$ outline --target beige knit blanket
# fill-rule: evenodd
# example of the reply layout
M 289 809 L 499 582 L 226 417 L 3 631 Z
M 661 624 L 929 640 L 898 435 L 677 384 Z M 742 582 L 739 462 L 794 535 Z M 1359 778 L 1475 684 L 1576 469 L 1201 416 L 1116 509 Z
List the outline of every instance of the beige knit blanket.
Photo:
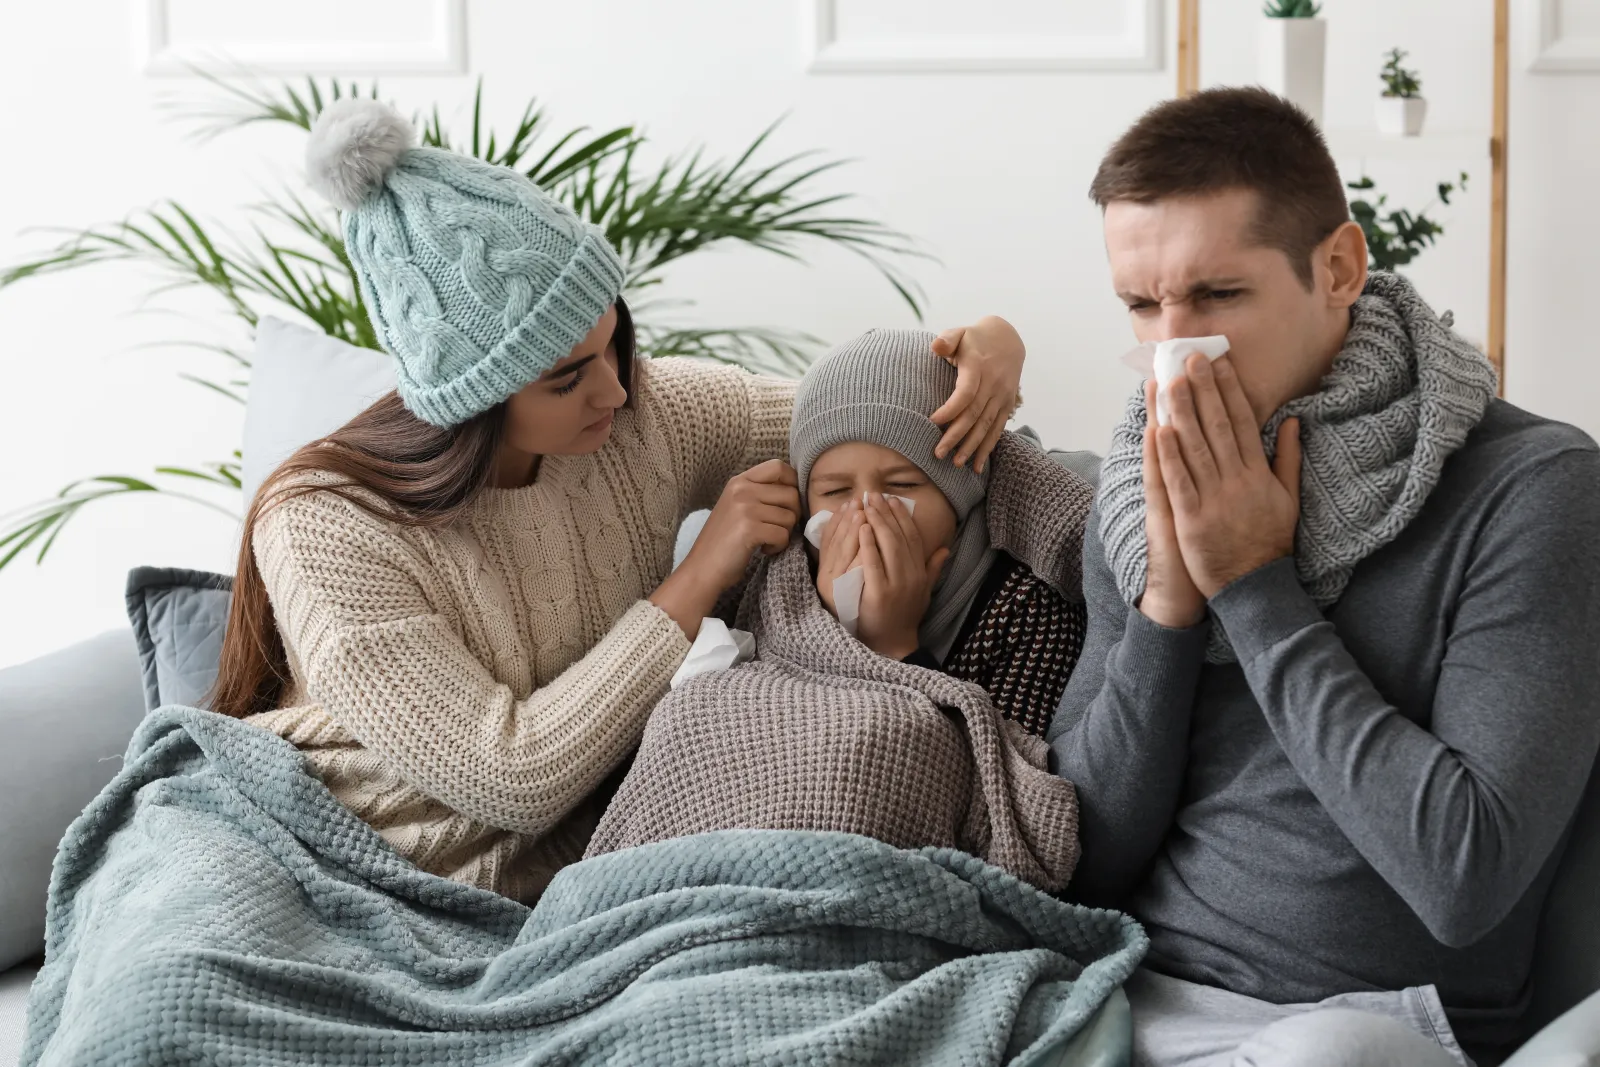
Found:
M 1003 719 L 980 687 L 875 654 L 846 632 L 819 600 L 803 545 L 798 543 L 758 568 L 740 610 L 738 623 L 756 636 L 757 658 L 743 667 L 697 676 L 664 698 L 651 715 L 637 757 L 589 843 L 588 856 L 701 832 L 750 828 L 848 832 L 905 848 L 950 847 L 977 856 L 1048 892 L 1067 884 L 1078 857 L 1076 796 L 1072 784 L 1047 771 L 1047 744 Z M 1086 485 L 1072 494 L 1072 520 L 1080 523 L 1088 502 Z

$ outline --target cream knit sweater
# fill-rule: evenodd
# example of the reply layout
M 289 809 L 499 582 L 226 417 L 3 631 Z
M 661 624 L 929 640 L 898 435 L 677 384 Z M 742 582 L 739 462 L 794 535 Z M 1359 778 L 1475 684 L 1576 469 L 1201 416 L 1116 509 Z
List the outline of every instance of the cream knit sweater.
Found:
M 686 512 L 714 504 L 728 478 L 761 461 L 785 456 L 795 384 L 686 360 L 639 362 L 633 408 L 618 412 L 611 440 L 592 456 L 546 456 L 534 485 L 485 491 L 460 521 L 443 530 L 416 530 L 378 519 L 331 493 L 309 493 L 270 510 L 255 528 L 254 550 L 288 651 L 293 683 L 283 708 L 247 720 L 294 742 L 329 789 L 403 855 L 433 873 L 531 902 L 561 867 L 580 858 L 600 813 L 590 796 L 638 743 L 647 718 L 689 648 L 684 632 L 646 598 L 669 573 L 677 526 Z

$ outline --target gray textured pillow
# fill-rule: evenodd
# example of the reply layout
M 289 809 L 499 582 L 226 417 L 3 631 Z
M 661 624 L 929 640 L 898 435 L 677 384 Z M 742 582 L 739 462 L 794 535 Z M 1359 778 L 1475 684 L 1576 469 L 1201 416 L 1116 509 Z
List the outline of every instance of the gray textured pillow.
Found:
M 130 572 L 126 592 L 128 610 L 141 663 L 147 710 L 173 704 L 200 706 L 217 677 L 221 646 L 231 601 L 232 577 L 207 572 L 169 568 L 139 567 Z

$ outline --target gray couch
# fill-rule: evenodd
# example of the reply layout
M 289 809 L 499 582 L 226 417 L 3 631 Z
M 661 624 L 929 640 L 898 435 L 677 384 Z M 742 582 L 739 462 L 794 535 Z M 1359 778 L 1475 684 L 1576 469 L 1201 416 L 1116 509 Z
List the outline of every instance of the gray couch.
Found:
M 116 631 L 0 673 L 0 806 L 0 865 L 0 968 L 42 949 L 46 887 L 42 872 L 67 825 L 117 770 L 126 741 L 145 711 L 141 674 L 131 632 Z M 1600 776 L 1596 776 L 1581 810 L 1546 912 L 1535 965 L 1534 1028 L 1543 1027 L 1506 1067 L 1592 1067 L 1600 1064 L 1600 920 Z M 0 975 L 0 1067 L 14 1065 L 20 1046 L 27 983 L 38 962 L 26 961 Z

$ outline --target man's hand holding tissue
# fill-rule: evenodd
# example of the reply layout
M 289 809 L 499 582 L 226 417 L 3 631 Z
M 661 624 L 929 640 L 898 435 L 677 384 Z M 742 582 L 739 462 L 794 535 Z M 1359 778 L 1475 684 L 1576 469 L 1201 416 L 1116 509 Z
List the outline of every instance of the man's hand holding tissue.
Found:
M 949 549 L 941 546 L 929 556 L 909 510 L 899 499 L 874 493 L 857 513 L 864 518 L 857 528 L 859 541 L 857 562 L 865 574 L 857 636 L 868 648 L 890 659 L 905 659 L 919 647 L 919 627 L 930 602 L 932 589 L 949 557 Z
M 1157 450 L 1158 422 L 1153 417 L 1148 419 L 1145 431 L 1142 468 L 1145 499 L 1145 516 L 1147 551 L 1146 586 L 1138 604 L 1139 611 L 1156 624 L 1175 629 L 1184 629 L 1199 623 L 1204 616 L 1205 600 L 1189 575 L 1177 537 L 1172 504 L 1163 480 L 1162 469 Z M 1157 381 L 1151 377 L 1144 382 L 1147 412 L 1156 411 Z
M 697 636 L 701 620 L 711 613 L 720 595 L 742 579 L 753 553 L 759 550 L 771 556 L 785 548 L 801 514 L 796 471 L 780 459 L 758 465 L 730 479 L 685 560 L 649 598 L 678 624 L 691 641 Z
M 1275 461 L 1269 463 L 1261 442 L 1260 428 L 1227 356 L 1212 363 L 1197 353 L 1185 363 L 1185 374 L 1171 382 L 1169 396 L 1173 424 L 1154 428 L 1160 480 L 1170 505 L 1174 531 L 1186 570 L 1197 590 L 1209 599 L 1234 580 L 1293 552 L 1299 515 L 1300 446 L 1297 420 L 1287 419 L 1279 428 Z M 1152 542 L 1152 573 L 1156 548 Z

